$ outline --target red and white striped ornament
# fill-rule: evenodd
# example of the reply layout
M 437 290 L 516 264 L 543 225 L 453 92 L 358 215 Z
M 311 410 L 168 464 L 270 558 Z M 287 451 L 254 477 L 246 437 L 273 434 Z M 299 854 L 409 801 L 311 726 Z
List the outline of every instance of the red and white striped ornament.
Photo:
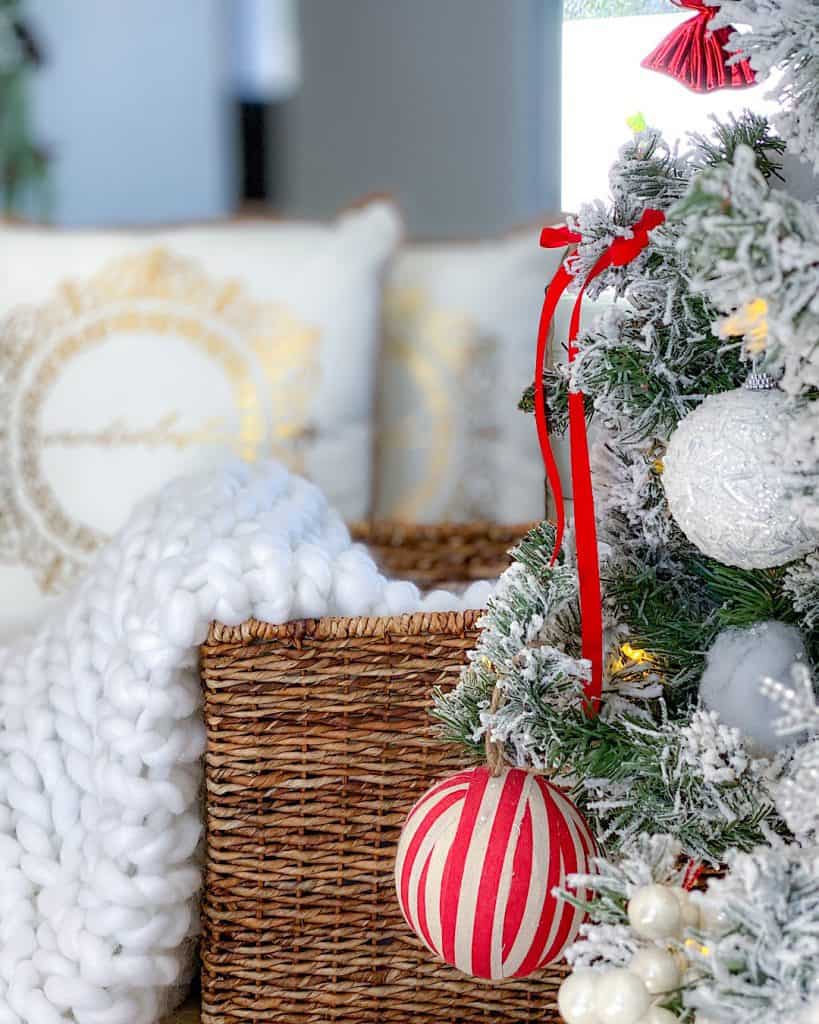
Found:
M 397 894 L 406 921 L 434 954 L 466 974 L 494 980 L 525 976 L 558 959 L 578 934 L 584 913 L 552 894 L 574 872 L 587 873 L 596 846 L 586 821 L 565 794 L 544 778 L 521 769 L 507 767 L 495 776 L 486 765 L 461 772 L 433 786 L 413 807 L 404 826 L 398 848 L 395 871 Z

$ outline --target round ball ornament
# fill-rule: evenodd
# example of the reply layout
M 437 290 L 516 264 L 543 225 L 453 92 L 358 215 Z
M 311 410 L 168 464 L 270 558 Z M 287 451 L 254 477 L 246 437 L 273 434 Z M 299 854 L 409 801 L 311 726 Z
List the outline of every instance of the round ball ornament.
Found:
M 595 1007 L 600 1024 L 638 1024 L 651 1007 L 651 997 L 641 978 L 627 969 L 621 968 L 613 968 L 602 973 L 597 983 L 595 995 Z
M 726 565 L 748 569 L 780 566 L 814 549 L 819 538 L 806 528 L 788 502 L 786 481 L 781 463 L 770 454 L 788 416 L 787 397 L 764 375 L 752 374 L 744 387 L 708 397 L 679 423 L 669 442 L 663 462 L 662 480 L 670 511 L 683 533 L 700 551 Z
M 569 873 L 589 873 L 596 846 L 588 826 L 577 808 L 558 787 L 541 777 L 521 769 L 507 767 L 496 774 L 484 765 L 459 773 L 433 786 L 411 809 L 400 837 L 395 866 L 395 883 L 400 906 L 407 923 L 436 956 L 466 974 L 494 980 L 525 976 L 558 959 L 579 933 L 584 913 L 554 895 L 555 886 L 564 886 Z
M 629 966 L 629 970 L 641 977 L 650 995 L 656 995 L 670 992 L 679 987 L 681 980 L 681 972 L 677 958 L 670 952 L 657 946 L 647 946 L 637 951 Z
M 701 922 L 701 917 L 698 905 L 693 902 L 688 891 L 679 887 L 673 887 L 672 890 L 680 905 L 682 918 L 682 928 L 696 928 L 700 926 Z
M 655 883 L 638 888 L 629 901 L 627 911 L 630 925 L 639 936 L 646 939 L 665 939 L 677 936 L 681 930 L 683 915 L 681 904 L 670 887 Z
M 563 1019 L 569 1024 L 599 1024 L 596 1008 L 596 992 L 597 982 L 601 975 L 590 969 L 577 969 L 562 982 L 558 994 L 558 1008 Z

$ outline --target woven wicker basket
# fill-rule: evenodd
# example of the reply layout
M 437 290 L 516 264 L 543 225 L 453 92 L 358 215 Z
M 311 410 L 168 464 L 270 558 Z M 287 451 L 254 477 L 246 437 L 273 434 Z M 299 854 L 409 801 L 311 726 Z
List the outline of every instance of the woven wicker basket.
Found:
M 480 523 L 417 526 L 387 522 L 356 524 L 350 528 L 354 539 L 367 545 L 380 567 L 393 578 L 412 580 L 424 589 L 496 578 L 509 564 L 509 550 L 534 524 L 504 525 Z
M 424 613 L 393 618 L 328 618 L 276 626 L 252 621 L 234 629 L 215 625 L 201 655 L 207 734 L 207 866 L 203 902 L 202 1019 L 205 1024 L 508 1024 L 559 1021 L 553 1002 L 563 969 L 551 968 L 530 979 L 491 984 L 473 980 L 436 961 L 406 927 L 397 904 L 392 879 L 395 850 L 402 822 L 412 803 L 438 778 L 464 766 L 463 752 L 439 742 L 428 714 L 432 688 L 452 686 L 476 637 L 478 612 Z

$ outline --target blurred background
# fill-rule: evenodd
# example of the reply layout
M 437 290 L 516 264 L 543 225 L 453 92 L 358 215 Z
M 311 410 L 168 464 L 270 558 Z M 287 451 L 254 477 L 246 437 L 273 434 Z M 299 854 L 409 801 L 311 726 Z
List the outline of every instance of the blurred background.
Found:
M 518 412 L 519 398 L 532 379 L 535 336 L 545 285 L 559 268 L 563 252 L 539 247 L 540 226 L 606 193 L 608 168 L 636 125 L 653 124 L 674 141 L 707 128 L 709 114 L 768 109 L 765 86 L 699 95 L 639 64 L 689 11 L 659 0 L 0 0 L 0 301 L 0 629 L 33 619 L 81 573 L 98 546 L 125 522 L 134 504 L 175 476 L 215 465 L 229 455 L 252 461 L 273 456 L 316 483 L 348 522 L 521 524 L 553 511 L 544 492 L 543 462 L 531 418 Z M 573 298 L 567 294 L 555 312 L 551 359 L 563 361 Z M 612 300 L 606 294 L 584 304 L 584 327 Z M 566 444 L 555 447 L 569 494 Z M 73 230 L 137 226 L 137 231 Z M 802 192 L 818 191 L 805 172 Z
M 366 193 L 386 192 L 398 199 L 412 236 L 477 237 L 529 221 L 545 210 L 571 208 L 606 191 L 606 170 L 628 131 L 625 119 L 638 113 L 676 138 L 702 124 L 704 115 L 749 106 L 765 111 L 764 89 L 696 96 L 638 65 L 673 23 L 687 16 L 665 0 L 215 0 L 0 0 L 0 158 L 6 210 L 69 225 L 120 225 L 220 218 L 257 203 L 289 215 L 325 217 Z

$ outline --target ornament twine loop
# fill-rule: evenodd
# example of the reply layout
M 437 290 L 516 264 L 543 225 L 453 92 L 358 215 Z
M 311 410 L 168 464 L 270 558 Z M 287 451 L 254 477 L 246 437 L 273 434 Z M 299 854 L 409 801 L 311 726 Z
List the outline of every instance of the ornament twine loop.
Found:
M 490 774 L 494 777 L 501 775 L 505 768 L 505 757 L 504 744 L 500 741 L 491 739 L 488 726 L 485 735 L 485 755 Z M 493 691 L 489 709 L 490 714 L 496 713 L 503 704 L 504 696 L 500 686 L 496 684 Z

